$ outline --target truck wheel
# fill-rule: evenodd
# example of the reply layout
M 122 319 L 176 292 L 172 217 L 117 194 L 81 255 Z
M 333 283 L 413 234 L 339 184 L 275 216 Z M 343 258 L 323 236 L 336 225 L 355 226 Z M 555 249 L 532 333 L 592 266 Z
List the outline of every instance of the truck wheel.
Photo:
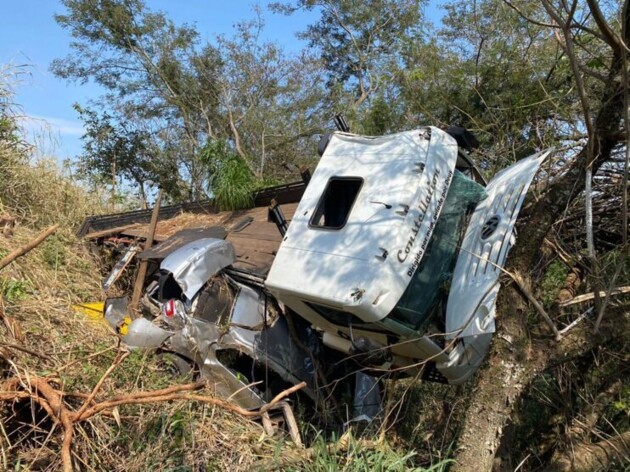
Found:
M 162 352 L 157 354 L 158 360 L 158 365 L 173 378 L 193 378 L 196 374 L 196 370 L 194 362 L 172 352 Z

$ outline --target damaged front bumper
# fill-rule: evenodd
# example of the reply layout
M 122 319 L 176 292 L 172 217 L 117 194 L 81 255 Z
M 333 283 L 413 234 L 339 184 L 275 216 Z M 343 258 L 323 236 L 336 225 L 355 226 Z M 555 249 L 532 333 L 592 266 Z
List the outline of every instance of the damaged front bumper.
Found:
M 321 382 L 321 377 L 334 376 L 336 396 L 354 398 L 354 418 L 371 421 L 380 411 L 380 385 L 375 379 L 364 374 L 355 375 L 350 368 L 330 367 L 340 359 L 333 351 L 334 362 L 329 360 L 323 351 L 327 350 L 318 335 L 305 320 L 296 316 L 288 318 L 275 301 L 259 285 L 241 283 L 222 270 L 232 262 L 233 250 L 228 242 L 219 240 L 176 250 L 164 260 L 154 281 L 150 283 L 143 299 L 143 306 L 152 319 L 140 318 L 130 321 L 126 316 L 125 300 L 111 298 L 106 304 L 106 317 L 112 326 L 117 327 L 123 342 L 130 348 L 154 349 L 176 355 L 195 366 L 200 376 L 213 385 L 217 394 L 230 400 L 247 409 L 260 408 L 280 392 L 301 382 L 307 383 L 299 393 L 315 405 L 330 394 L 330 388 Z M 218 263 L 208 264 L 210 252 L 217 253 L 224 259 Z M 202 277 L 209 278 L 199 287 Z M 192 293 L 189 289 L 196 286 L 197 290 Z

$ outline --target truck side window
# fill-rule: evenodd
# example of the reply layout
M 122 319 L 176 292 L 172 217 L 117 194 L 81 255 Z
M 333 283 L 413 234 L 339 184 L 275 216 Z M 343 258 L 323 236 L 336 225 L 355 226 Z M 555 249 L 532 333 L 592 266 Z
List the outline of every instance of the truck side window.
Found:
M 359 177 L 331 177 L 328 182 L 316 209 L 308 224 L 312 227 L 327 229 L 340 229 L 344 227 L 361 188 L 363 184 L 363 179 Z

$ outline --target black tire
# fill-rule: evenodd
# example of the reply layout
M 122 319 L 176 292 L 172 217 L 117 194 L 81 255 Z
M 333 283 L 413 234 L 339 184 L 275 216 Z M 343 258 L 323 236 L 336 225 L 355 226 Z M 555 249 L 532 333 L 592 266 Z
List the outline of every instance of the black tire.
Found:
M 197 370 L 194 362 L 175 353 L 169 352 L 161 352 L 157 354 L 159 366 L 174 379 L 181 378 L 194 378 L 197 372 Z

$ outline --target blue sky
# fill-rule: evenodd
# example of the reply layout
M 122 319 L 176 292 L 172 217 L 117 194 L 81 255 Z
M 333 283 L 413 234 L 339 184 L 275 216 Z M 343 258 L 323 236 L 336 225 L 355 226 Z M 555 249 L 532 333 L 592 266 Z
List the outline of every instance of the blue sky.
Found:
M 49 69 L 52 59 L 65 57 L 70 51 L 71 36 L 54 21 L 53 15 L 65 11 L 59 0 L 7 0 L 2 3 L 2 15 L 0 19 L 0 75 L 4 66 L 11 65 L 23 70 L 15 90 L 15 102 L 20 105 L 21 114 L 25 117 L 22 122 L 29 139 L 37 142 L 43 154 L 56 156 L 59 161 L 72 158 L 81 152 L 82 125 L 72 107 L 75 102 L 83 104 L 101 94 L 101 90 L 94 84 L 74 85 L 53 76 Z M 163 10 L 178 24 L 184 23 L 195 24 L 203 40 L 211 40 L 218 34 L 230 35 L 236 22 L 253 18 L 253 7 L 257 3 L 247 0 L 145 0 L 150 10 Z M 305 46 L 294 36 L 316 18 L 314 13 L 297 13 L 289 17 L 265 12 L 266 29 L 264 39 L 278 42 L 288 51 L 296 51 Z M 439 13 L 436 2 L 431 0 L 428 15 L 435 18 Z M 268 0 L 260 3 L 264 10 Z
M 2 9 L 0 41 L 0 66 L 9 64 L 26 72 L 19 76 L 15 99 L 24 118 L 22 122 L 29 139 L 37 142 L 44 150 L 44 154 L 54 155 L 61 161 L 75 156 L 81 152 L 81 136 L 84 130 L 72 106 L 76 102 L 83 104 L 101 94 L 101 89 L 94 84 L 74 85 L 53 76 L 49 69 L 52 59 L 65 57 L 70 51 L 70 35 L 54 21 L 53 15 L 65 11 L 58 0 L 21 0 L 3 2 Z M 164 11 L 177 23 L 196 24 L 203 40 L 211 40 L 218 34 L 231 35 L 235 23 L 253 18 L 253 2 L 245 0 L 220 1 L 216 0 L 146 0 L 150 9 Z M 265 39 L 279 42 L 288 51 L 300 49 L 303 45 L 295 38 L 295 33 L 303 29 L 313 18 L 313 14 L 303 13 L 287 17 L 266 12 Z

